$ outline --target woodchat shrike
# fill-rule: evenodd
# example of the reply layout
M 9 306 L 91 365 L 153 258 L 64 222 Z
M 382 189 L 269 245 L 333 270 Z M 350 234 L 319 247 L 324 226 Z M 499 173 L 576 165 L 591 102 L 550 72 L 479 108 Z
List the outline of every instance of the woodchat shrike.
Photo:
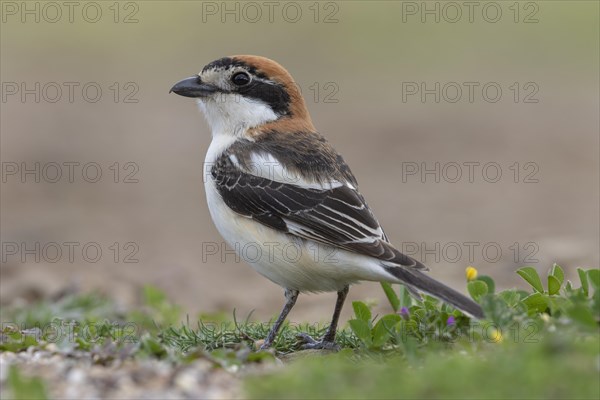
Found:
M 205 191 L 212 220 L 227 243 L 259 273 L 285 289 L 286 304 L 261 347 L 271 347 L 279 329 L 293 306 L 300 292 L 336 291 L 338 296 L 331 324 L 321 340 L 316 341 L 304 335 L 305 348 L 334 348 L 337 323 L 350 284 L 365 280 L 403 284 L 413 295 L 423 292 L 445 301 L 473 317 L 483 318 L 483 311 L 477 303 L 425 274 L 426 268 L 422 263 L 398 251 L 391 243 L 358 189 L 357 181 L 345 161 L 315 128 L 299 88 L 289 73 L 275 61 L 259 56 L 242 55 L 222 58 L 207 64 L 199 74 L 176 83 L 170 91 L 182 96 L 196 98 L 212 132 L 212 140 L 205 159 Z

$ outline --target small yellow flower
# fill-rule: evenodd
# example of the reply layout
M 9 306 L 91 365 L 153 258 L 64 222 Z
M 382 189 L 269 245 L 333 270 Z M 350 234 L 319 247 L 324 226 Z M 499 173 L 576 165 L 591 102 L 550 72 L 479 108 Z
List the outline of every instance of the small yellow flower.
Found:
M 503 336 L 501 331 L 497 329 L 493 329 L 490 335 L 490 341 L 493 343 L 501 343 L 503 340 Z
M 478 271 L 472 266 L 468 266 L 465 271 L 466 273 L 466 277 L 467 281 L 472 281 L 476 279 L 478 274 Z

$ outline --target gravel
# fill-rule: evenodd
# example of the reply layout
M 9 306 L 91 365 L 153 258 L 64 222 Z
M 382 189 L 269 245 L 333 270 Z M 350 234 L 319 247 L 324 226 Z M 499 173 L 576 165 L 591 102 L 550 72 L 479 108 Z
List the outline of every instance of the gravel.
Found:
M 241 379 L 245 374 L 273 367 L 258 364 L 245 366 L 237 372 L 232 372 L 219 367 L 208 359 L 197 359 L 188 364 L 178 365 L 168 361 L 152 359 L 136 359 L 129 357 L 106 360 L 91 352 L 79 352 L 61 353 L 50 345 L 43 349 L 30 348 L 26 351 L 17 353 L 9 352 L 0 352 L 0 398 L 11 398 L 6 384 L 10 365 L 16 365 L 24 376 L 37 376 L 43 379 L 50 398 L 87 399 L 181 399 L 193 398 L 214 399 L 242 399 Z

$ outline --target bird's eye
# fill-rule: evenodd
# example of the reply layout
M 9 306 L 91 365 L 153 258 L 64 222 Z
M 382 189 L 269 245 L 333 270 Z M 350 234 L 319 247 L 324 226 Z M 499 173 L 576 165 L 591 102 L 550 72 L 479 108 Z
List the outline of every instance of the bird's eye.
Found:
M 250 81 L 250 76 L 245 72 L 238 72 L 232 76 L 231 81 L 237 86 L 243 86 L 249 83 Z

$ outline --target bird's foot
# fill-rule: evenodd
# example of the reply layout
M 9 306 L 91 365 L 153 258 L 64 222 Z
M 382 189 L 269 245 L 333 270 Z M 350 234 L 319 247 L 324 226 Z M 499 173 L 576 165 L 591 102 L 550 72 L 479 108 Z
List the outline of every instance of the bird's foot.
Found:
M 340 351 L 340 346 L 332 340 L 327 340 L 324 338 L 318 341 L 314 339 L 309 335 L 305 333 L 301 333 L 296 336 L 302 344 L 301 347 L 303 349 L 321 349 L 335 351 Z
M 259 351 L 269 350 L 273 344 L 266 341 L 257 341 L 255 344 Z

